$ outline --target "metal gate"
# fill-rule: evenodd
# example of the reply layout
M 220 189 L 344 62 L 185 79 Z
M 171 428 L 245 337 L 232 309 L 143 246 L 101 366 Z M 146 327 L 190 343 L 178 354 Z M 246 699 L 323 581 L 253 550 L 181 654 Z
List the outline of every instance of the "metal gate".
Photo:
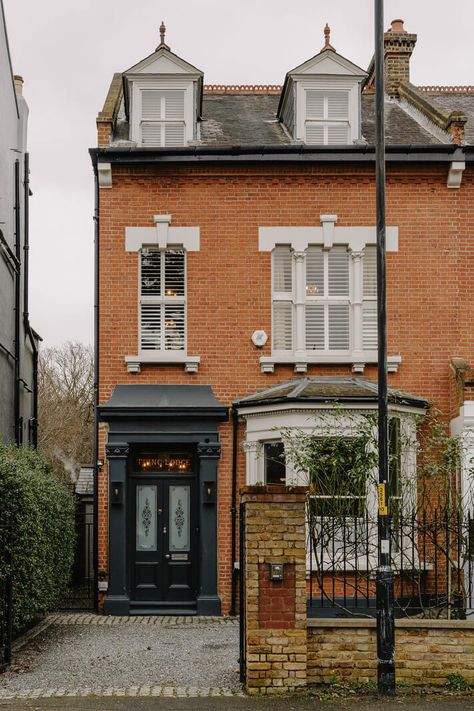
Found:
M 93 611 L 95 606 L 94 565 L 94 519 L 92 503 L 79 501 L 76 506 L 75 521 L 75 529 L 76 535 L 74 561 L 69 585 L 59 602 L 58 609 L 68 611 Z
M 12 528 L 10 519 L 7 513 L 0 509 L 0 672 L 5 670 L 11 661 L 12 622 Z
M 246 573 L 245 546 L 245 503 L 241 503 L 239 510 L 239 545 L 240 549 L 239 572 L 239 638 L 240 652 L 239 656 L 240 676 L 240 681 L 244 684 L 246 680 L 246 657 L 246 621 L 245 617 Z

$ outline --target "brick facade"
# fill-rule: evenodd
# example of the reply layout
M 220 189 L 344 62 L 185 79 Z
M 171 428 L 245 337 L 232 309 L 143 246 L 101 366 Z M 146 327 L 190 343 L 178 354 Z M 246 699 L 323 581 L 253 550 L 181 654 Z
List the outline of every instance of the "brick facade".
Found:
M 186 166 L 172 165 L 112 167 L 112 188 L 100 190 L 100 331 L 99 354 L 100 381 L 99 404 L 106 402 L 117 383 L 211 384 L 217 398 L 229 406 L 238 398 L 294 376 L 293 366 L 276 366 L 274 373 L 261 374 L 258 357 L 271 354 L 271 338 L 261 351 L 252 345 L 250 336 L 257 327 L 271 335 L 271 253 L 258 251 L 258 226 L 318 226 L 321 214 L 338 214 L 338 226 L 375 225 L 375 185 L 373 168 L 348 163 L 335 165 L 198 165 Z M 472 232 L 473 171 L 468 165 L 459 190 L 446 189 L 447 165 L 387 165 L 387 224 L 399 226 L 399 252 L 388 253 L 388 353 L 402 355 L 399 371 L 389 375 L 389 386 L 427 398 L 443 412 L 447 420 L 458 413 L 457 385 L 450 365 L 453 355 L 473 363 L 474 304 L 470 292 L 473 281 Z M 125 251 L 125 226 L 152 226 L 155 214 L 172 214 L 172 226 L 200 226 L 201 250 L 187 254 L 187 299 L 188 353 L 202 358 L 198 374 L 185 373 L 182 365 L 143 365 L 139 374 L 128 373 L 123 357 L 138 351 L 138 253 Z M 219 588 L 224 612 L 229 612 L 231 580 L 231 505 L 232 429 L 230 423 L 219 426 L 222 448 L 218 479 L 218 530 Z M 99 485 L 99 569 L 107 570 L 107 464 L 101 469 Z M 310 375 L 351 375 L 350 366 L 308 366 Z M 238 447 L 238 487 L 245 484 L 244 455 Z M 100 459 L 104 459 L 105 430 L 101 430 Z M 367 367 L 364 375 L 376 380 L 376 367 Z M 104 140 L 104 123 L 100 140 Z
M 242 501 L 245 506 L 245 548 L 243 572 L 245 576 L 245 594 L 244 598 L 246 639 L 246 683 L 248 692 L 254 694 L 282 693 L 295 690 L 306 685 L 306 590 L 305 513 L 306 491 L 297 489 L 290 491 L 283 487 L 245 487 L 242 492 Z M 269 563 L 283 564 L 283 581 L 270 580 Z

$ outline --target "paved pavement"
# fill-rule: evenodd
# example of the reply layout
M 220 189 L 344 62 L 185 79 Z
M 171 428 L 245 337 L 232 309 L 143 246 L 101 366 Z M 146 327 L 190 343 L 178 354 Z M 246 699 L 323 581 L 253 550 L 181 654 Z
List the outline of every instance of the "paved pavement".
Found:
M 447 698 L 442 695 L 429 697 L 414 698 L 400 697 L 389 701 L 374 699 L 344 699 L 333 701 L 322 701 L 316 697 L 308 694 L 296 696 L 256 698 L 243 697 L 235 698 L 190 698 L 186 699 L 144 698 L 109 699 L 105 698 L 74 698 L 0 701 L 0 709 L 7 711 L 30 711 L 47 709 L 69 711 L 470 711 L 474 710 L 474 697 Z

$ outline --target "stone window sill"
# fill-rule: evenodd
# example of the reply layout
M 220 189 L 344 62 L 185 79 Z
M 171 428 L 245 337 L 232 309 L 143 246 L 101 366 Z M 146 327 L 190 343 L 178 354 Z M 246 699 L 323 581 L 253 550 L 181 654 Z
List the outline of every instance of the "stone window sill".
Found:
M 192 373 L 198 372 L 200 360 L 200 356 L 189 356 L 181 352 L 155 352 L 149 351 L 135 355 L 127 355 L 124 359 L 129 373 L 139 373 L 141 369 L 141 364 L 166 365 L 183 365 L 185 372 Z
M 366 351 L 366 352 L 342 354 L 326 354 L 316 355 L 312 353 L 304 353 L 300 355 L 292 353 L 273 354 L 270 356 L 261 356 L 260 361 L 261 373 L 274 373 L 275 365 L 282 364 L 294 364 L 294 369 L 295 373 L 306 373 L 309 365 L 322 364 L 328 365 L 343 364 L 348 364 L 352 365 L 352 373 L 361 374 L 364 372 L 366 365 L 377 364 L 377 351 Z M 392 355 L 387 358 L 389 373 L 397 372 L 402 359 L 400 355 Z

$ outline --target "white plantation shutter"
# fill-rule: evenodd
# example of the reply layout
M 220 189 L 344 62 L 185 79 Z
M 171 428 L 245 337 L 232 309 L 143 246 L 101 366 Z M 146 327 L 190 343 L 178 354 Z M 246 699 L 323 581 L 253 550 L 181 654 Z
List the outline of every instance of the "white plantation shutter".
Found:
M 155 350 L 159 351 L 184 350 L 186 338 L 185 303 L 185 252 L 181 249 L 173 249 L 161 250 L 143 248 L 140 254 L 140 349 L 144 351 Z
M 324 108 L 325 100 L 325 96 L 324 92 L 312 90 L 306 90 L 306 117 L 309 119 L 325 119 Z
M 307 143 L 328 145 L 347 144 L 350 140 L 349 109 L 349 91 L 328 91 L 306 90 L 305 139 Z
M 289 301 L 275 301 L 273 305 L 273 349 L 278 350 L 291 351 L 293 348 L 293 304 Z
M 349 328 L 350 324 L 349 313 L 349 304 L 328 304 L 328 342 L 329 350 L 349 350 Z
M 321 247 L 310 246 L 307 250 L 306 257 L 306 294 L 309 296 L 324 295 L 324 254 Z
M 342 144 L 346 145 L 349 141 L 349 127 L 346 125 L 328 125 L 327 128 L 327 145 L 335 145 Z
M 273 292 L 279 292 L 292 293 L 292 254 L 289 246 L 277 246 L 273 252 Z
M 141 121 L 141 137 L 142 145 L 164 147 L 185 146 L 185 92 L 181 90 L 145 90 L 141 91 L 142 106 Z
M 328 296 L 344 296 L 348 297 L 349 293 L 349 256 L 346 248 L 342 246 L 334 246 L 328 253 Z
M 329 92 L 327 96 L 327 118 L 330 120 L 348 120 L 349 116 L 349 95 L 347 91 L 342 92 Z
M 306 305 L 306 348 L 308 351 L 313 350 L 325 350 L 325 308 L 324 304 L 310 303 Z
M 140 350 L 161 350 L 161 332 L 162 316 L 160 304 L 148 304 L 142 303 L 140 315 L 141 327 L 141 337 Z
M 305 142 L 312 144 L 318 144 L 325 145 L 325 128 L 323 124 L 311 123 L 306 123 L 306 131 Z
M 364 350 L 376 350 L 378 345 L 377 328 L 377 304 L 376 259 L 376 246 L 369 245 L 365 247 L 362 263 L 363 267 L 363 307 L 362 311 L 363 321 L 363 344 Z

